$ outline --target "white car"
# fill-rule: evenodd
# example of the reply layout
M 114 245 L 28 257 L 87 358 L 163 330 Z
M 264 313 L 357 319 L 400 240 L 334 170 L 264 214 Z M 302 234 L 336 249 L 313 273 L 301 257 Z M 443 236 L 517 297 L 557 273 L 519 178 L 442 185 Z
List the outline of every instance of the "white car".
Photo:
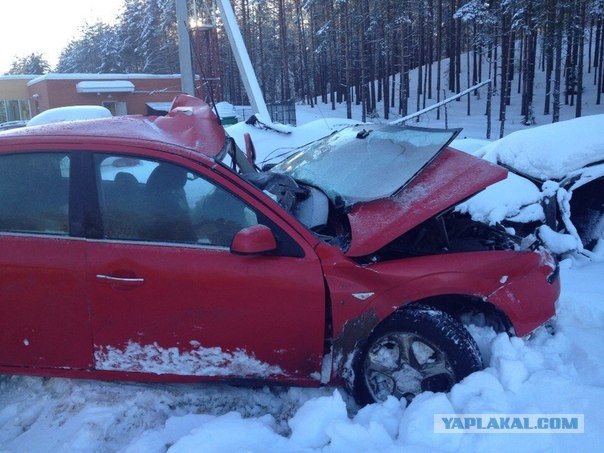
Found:
M 575 251 L 589 256 L 604 248 L 604 135 L 601 130 L 604 125 L 604 115 L 592 115 L 516 132 L 482 147 L 474 154 L 506 167 L 510 172 L 507 179 L 486 189 L 485 193 L 477 195 L 459 207 L 458 211 L 470 213 L 473 218 L 490 224 L 501 223 L 516 230 L 517 234 L 528 238 L 536 230 L 541 239 L 557 254 Z

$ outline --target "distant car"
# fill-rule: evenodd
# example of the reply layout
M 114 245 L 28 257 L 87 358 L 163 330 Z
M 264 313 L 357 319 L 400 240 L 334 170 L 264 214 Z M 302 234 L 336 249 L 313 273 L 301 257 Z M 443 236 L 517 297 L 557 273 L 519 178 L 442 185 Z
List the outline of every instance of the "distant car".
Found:
M 604 115 L 593 115 L 515 132 L 480 149 L 476 154 L 510 169 L 511 176 L 505 181 L 496 184 L 461 208 L 476 219 L 491 223 L 500 222 L 515 229 L 517 234 L 527 237 L 536 231 L 552 250 L 561 253 L 577 251 L 588 255 L 599 243 L 604 244 L 604 135 L 599 132 L 604 124 Z
M 68 121 L 94 119 L 111 117 L 112 115 L 111 111 L 105 107 L 96 105 L 75 105 L 71 106 L 68 106 L 52 108 L 44 111 L 36 115 L 26 124 L 31 127 L 41 125 Z
M 0 131 L 8 130 L 18 128 L 24 127 L 27 125 L 27 121 L 20 120 L 17 120 L 13 121 L 9 121 L 0 123 Z
M 202 101 L 181 94 L 166 117 L 131 116 L 59 123 L 5 132 L 0 140 L 0 373 L 122 380 L 161 381 L 219 380 L 282 383 L 309 386 L 346 384 L 361 403 L 384 400 L 391 395 L 409 400 L 422 391 L 448 391 L 454 383 L 483 366 L 480 351 L 463 323 L 472 322 L 524 336 L 551 318 L 560 291 L 557 264 L 541 246 L 523 250 L 502 228 L 485 226 L 453 211 L 454 205 L 506 176 L 504 168 L 447 147 L 458 131 L 386 126 L 349 127 L 307 146 L 267 172 L 257 172 Z

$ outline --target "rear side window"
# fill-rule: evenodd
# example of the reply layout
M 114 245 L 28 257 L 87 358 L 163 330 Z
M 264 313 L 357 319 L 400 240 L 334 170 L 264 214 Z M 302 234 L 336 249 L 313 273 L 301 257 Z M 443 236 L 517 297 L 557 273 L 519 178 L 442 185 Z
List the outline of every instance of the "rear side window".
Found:
M 0 156 L 0 231 L 57 235 L 69 235 L 69 180 L 70 158 L 68 154 L 62 153 L 30 153 Z

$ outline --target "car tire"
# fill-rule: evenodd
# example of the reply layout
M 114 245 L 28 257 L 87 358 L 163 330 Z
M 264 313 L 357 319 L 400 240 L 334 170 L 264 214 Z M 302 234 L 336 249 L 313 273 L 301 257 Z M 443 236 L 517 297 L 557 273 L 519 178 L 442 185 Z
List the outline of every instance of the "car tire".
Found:
M 483 368 L 479 347 L 463 324 L 443 311 L 423 306 L 399 311 L 378 326 L 371 335 L 357 363 L 355 374 L 354 392 L 357 402 L 361 405 L 384 401 L 391 395 L 408 403 L 418 394 L 424 391 L 443 392 L 449 391 L 453 385 L 468 375 Z

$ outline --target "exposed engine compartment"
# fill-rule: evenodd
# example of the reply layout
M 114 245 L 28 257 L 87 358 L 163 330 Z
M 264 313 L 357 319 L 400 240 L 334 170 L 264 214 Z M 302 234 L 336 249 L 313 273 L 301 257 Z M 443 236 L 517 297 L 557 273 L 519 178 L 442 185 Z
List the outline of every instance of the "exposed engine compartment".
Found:
M 361 262 L 373 262 L 412 257 L 449 253 L 501 250 L 517 250 L 520 246 L 520 238 L 511 235 L 500 225 L 490 226 L 480 222 L 472 220 L 468 215 L 457 213 L 450 210 L 420 224 L 390 243 L 374 254 L 363 258 Z
M 418 225 L 374 253 L 356 259 L 361 263 L 367 263 L 412 257 L 449 253 L 501 250 L 517 250 L 520 246 L 520 238 L 512 235 L 501 225 L 488 225 L 471 219 L 470 215 L 457 213 L 451 208 L 445 212 L 429 219 Z M 292 214 L 324 242 L 337 246 L 346 251 L 350 242 L 351 230 L 344 206 L 335 206 L 324 193 L 316 188 L 298 183 L 287 175 L 275 173 L 260 173 L 247 176 L 248 180 L 272 197 L 285 209 Z

